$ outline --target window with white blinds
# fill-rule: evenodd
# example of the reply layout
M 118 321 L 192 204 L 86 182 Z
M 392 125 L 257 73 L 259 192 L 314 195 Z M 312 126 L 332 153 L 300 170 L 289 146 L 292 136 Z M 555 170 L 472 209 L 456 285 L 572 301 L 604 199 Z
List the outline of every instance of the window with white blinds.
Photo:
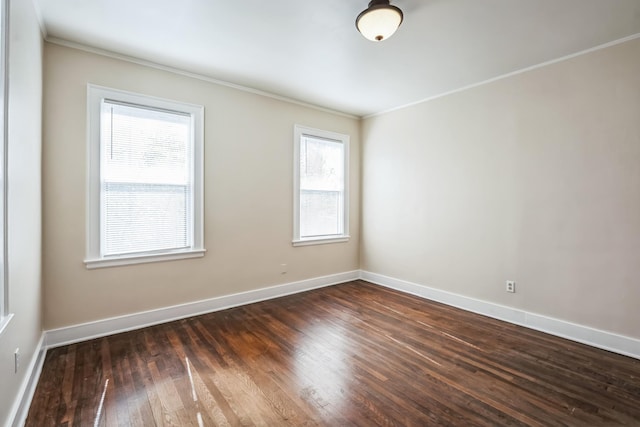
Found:
M 90 111 L 90 190 L 90 204 L 98 204 L 89 208 L 90 214 L 87 267 L 96 267 L 200 256 L 205 252 L 202 245 L 202 107 L 117 91 L 89 85 Z
M 325 243 L 348 240 L 348 168 L 349 136 L 296 125 L 294 131 L 295 146 L 294 219 L 294 245 Z

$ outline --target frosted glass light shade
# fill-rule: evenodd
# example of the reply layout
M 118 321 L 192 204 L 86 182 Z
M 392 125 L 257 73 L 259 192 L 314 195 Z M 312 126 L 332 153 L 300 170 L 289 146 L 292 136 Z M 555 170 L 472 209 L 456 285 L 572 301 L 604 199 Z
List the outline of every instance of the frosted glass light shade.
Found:
M 369 4 L 368 8 L 359 14 L 356 20 L 356 26 L 359 32 L 366 38 L 372 41 L 381 41 L 386 39 L 393 35 L 402 22 L 403 18 L 402 12 L 399 8 L 390 5 L 388 0 L 372 0 Z

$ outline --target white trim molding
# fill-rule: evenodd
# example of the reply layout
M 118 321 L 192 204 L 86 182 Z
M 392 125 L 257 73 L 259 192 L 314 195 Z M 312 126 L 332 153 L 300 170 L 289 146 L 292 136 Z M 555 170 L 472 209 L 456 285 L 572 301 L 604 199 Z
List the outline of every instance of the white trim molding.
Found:
M 9 27 L 10 22 L 9 15 L 9 0 L 0 0 L 0 335 L 11 319 L 9 300 L 8 269 L 8 237 L 7 205 L 8 185 L 8 147 L 9 75 L 9 50 L 11 33 Z
M 6 427 L 19 427 L 24 426 L 28 413 L 42 370 L 46 354 L 46 348 L 44 347 L 45 333 L 43 332 L 28 366 L 25 377 L 18 391 L 17 396 L 11 409 L 7 421 Z
M 360 116 L 329 108 L 281 95 L 241 85 L 218 79 L 208 75 L 190 71 L 172 66 L 159 63 L 91 46 L 84 44 L 63 39 L 49 36 L 43 23 L 40 28 L 44 36 L 44 40 L 49 43 L 97 55 L 163 71 L 174 74 L 191 78 L 210 83 L 265 97 L 292 104 L 353 119 L 359 119 Z M 32 3 L 36 4 L 39 2 L 35 1 Z
M 361 271 L 360 278 L 366 281 L 444 304 L 518 325 L 542 332 L 634 358 L 640 360 L 640 340 L 633 338 L 608 332 L 550 317 L 465 296 L 394 278 L 366 271 Z
M 3 333 L 7 328 L 7 327 L 14 315 L 14 313 L 9 313 L 6 315 L 2 315 L 0 312 L 0 335 L 1 337 Z
M 358 279 L 361 274 L 358 270 L 325 276 L 234 294 L 199 301 L 116 317 L 46 331 L 45 343 L 47 348 L 52 348 L 128 331 L 208 313 L 298 293 L 318 288 L 325 287 Z
M 389 113 L 432 101 L 433 100 L 489 84 L 521 74 L 575 58 L 581 56 L 640 38 L 640 33 L 636 33 L 631 35 L 580 51 L 557 58 L 504 74 L 490 78 L 486 80 L 470 84 L 465 86 L 441 93 L 406 104 L 394 107 L 378 112 L 366 115 L 361 118 L 364 120 Z

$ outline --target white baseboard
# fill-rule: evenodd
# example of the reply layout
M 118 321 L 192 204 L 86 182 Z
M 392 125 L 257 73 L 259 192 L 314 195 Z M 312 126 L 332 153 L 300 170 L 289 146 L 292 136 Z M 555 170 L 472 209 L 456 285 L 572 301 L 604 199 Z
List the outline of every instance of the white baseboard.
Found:
M 45 333 L 45 342 L 46 348 L 52 348 L 145 327 L 234 307 L 284 296 L 309 290 L 333 285 L 358 279 L 360 275 L 359 270 L 341 273 L 294 282 L 225 296 L 204 300 L 148 311 L 135 313 L 47 331 Z
M 529 328 L 627 356 L 640 359 L 640 340 L 549 317 L 456 294 L 366 271 L 361 271 L 360 279 L 373 283 L 455 307 Z
M 43 333 L 37 345 L 33 355 L 27 368 L 27 373 L 18 391 L 16 399 L 12 408 L 7 422 L 7 426 L 18 427 L 24 426 L 36 387 L 40 377 L 46 354 L 46 349 L 44 345 L 45 334 Z

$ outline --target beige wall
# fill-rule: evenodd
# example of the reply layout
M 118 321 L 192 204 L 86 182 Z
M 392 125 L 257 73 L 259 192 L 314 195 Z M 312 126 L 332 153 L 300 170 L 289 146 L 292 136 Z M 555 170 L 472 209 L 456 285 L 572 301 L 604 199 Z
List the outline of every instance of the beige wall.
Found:
M 8 158 L 8 252 L 9 311 L 15 315 L 0 338 L 0 425 L 5 425 L 12 414 L 12 407 L 18 396 L 41 335 L 41 166 L 41 110 L 42 88 L 42 39 L 31 1 L 10 1 L 9 87 Z M 21 366 L 18 374 L 14 373 L 14 352 L 17 347 L 21 353 Z
M 359 120 L 349 118 L 155 69 L 45 42 L 43 183 L 44 205 L 44 328 L 51 329 L 131 313 L 205 299 L 310 278 L 359 269 Z M 205 244 L 207 251 L 205 258 L 90 270 L 85 269 L 86 146 L 86 87 L 88 83 L 203 105 L 205 109 Z M 296 123 L 351 135 L 351 242 L 292 248 L 292 212 L 293 128 Z M 280 264 L 288 264 L 288 274 L 282 275 L 280 271 Z
M 640 40 L 635 40 L 410 107 L 367 119 L 363 124 L 362 269 L 471 297 L 640 339 L 640 287 L 637 282 L 640 275 Z M 504 282 L 509 278 L 517 281 L 517 294 L 506 294 Z

